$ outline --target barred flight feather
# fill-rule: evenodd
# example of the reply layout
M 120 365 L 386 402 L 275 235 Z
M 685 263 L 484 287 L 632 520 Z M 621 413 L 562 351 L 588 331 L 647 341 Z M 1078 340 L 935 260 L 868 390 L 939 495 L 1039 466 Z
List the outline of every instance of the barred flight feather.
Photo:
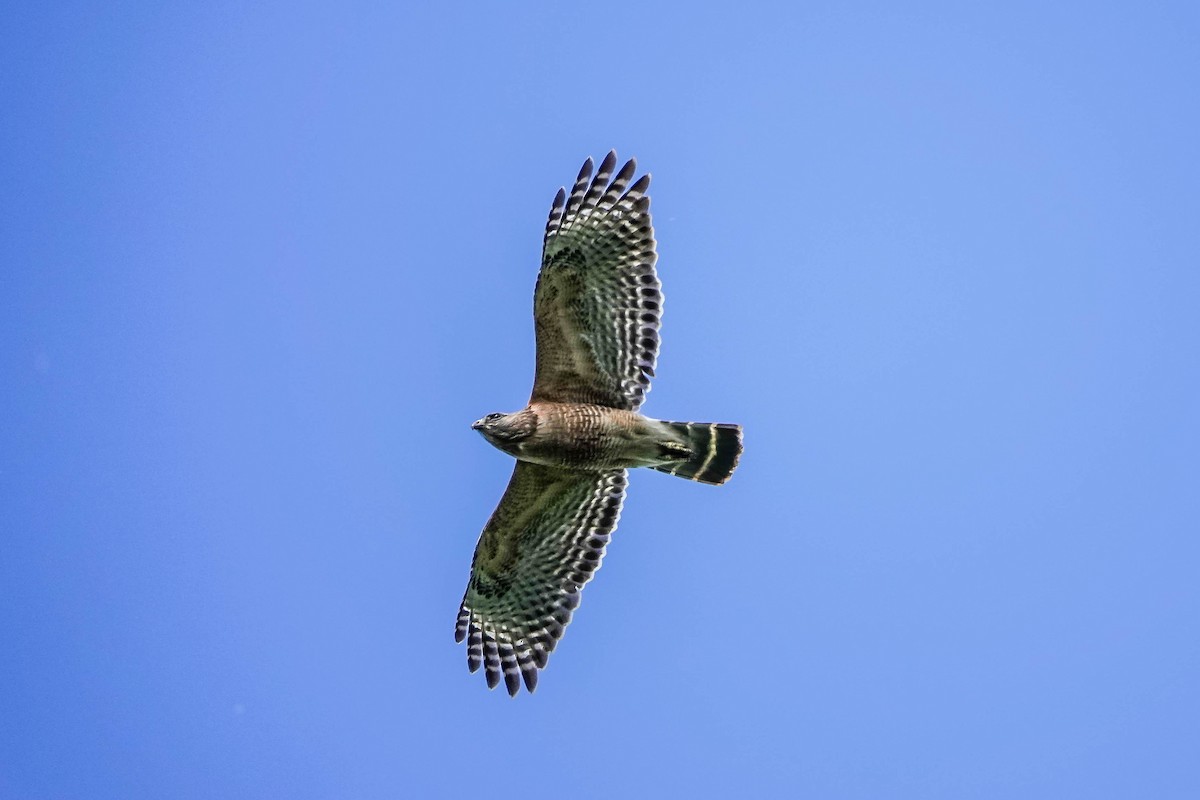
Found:
M 518 461 L 508 488 L 482 535 L 472 563 L 472 575 L 456 621 L 455 641 L 467 641 L 467 667 L 473 672 L 483 667 L 488 685 L 493 688 L 503 680 L 510 696 L 518 693 L 522 681 L 531 693 L 537 685 L 537 671 L 543 668 L 579 604 L 582 589 L 600 566 L 608 541 L 618 521 L 627 481 L 624 470 L 591 473 L 568 471 Z
M 661 284 L 655 270 L 657 257 L 648 192 L 651 177 L 645 174 L 631 185 L 637 162 L 631 159 L 613 176 L 617 158 L 614 150 L 607 155 L 593 178 L 591 158 L 586 161 L 569 195 L 561 190 L 551 207 L 544 240 L 542 266 L 535 292 L 535 323 L 537 334 L 537 368 L 532 400 L 587 402 L 635 411 L 643 402 L 656 368 L 662 307 Z

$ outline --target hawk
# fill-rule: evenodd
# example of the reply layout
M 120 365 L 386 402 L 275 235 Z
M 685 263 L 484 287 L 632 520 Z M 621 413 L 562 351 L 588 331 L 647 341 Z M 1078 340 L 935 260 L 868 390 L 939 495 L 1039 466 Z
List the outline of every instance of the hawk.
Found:
M 630 160 L 614 174 L 618 156 L 610 151 L 593 176 L 593 160 L 586 160 L 569 194 L 559 188 L 545 230 L 541 266 L 535 290 L 536 372 L 528 407 L 514 413 L 491 413 L 472 424 L 491 444 L 517 459 L 508 487 L 482 533 L 474 553 L 469 581 L 457 618 L 455 641 L 466 640 L 468 668 L 475 673 L 482 664 L 489 689 L 504 681 L 509 695 L 516 696 L 523 681 L 530 693 L 579 603 L 582 589 L 598 568 L 619 518 L 630 468 L 646 467 L 708 484 L 723 484 L 735 470 L 742 450 L 742 428 L 732 424 L 657 421 L 639 413 L 656 366 L 663 296 L 655 267 L 657 256 L 648 198 L 649 173 L 634 181 L 636 160 Z

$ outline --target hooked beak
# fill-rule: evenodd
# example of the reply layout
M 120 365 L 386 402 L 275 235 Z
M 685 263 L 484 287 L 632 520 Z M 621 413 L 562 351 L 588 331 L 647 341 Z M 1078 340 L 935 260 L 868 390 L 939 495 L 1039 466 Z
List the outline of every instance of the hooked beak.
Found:
M 471 424 L 471 430 L 480 430 L 483 428 L 484 420 L 480 419 Z

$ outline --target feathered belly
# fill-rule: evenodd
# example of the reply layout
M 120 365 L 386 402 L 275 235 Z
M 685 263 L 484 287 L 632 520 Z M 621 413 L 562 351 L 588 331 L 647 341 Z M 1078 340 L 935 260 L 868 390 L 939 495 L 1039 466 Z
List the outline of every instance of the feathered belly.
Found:
M 569 469 L 606 470 L 647 466 L 664 463 L 661 432 L 655 422 L 634 412 L 586 404 L 541 404 L 537 409 L 538 425 L 535 434 L 521 442 L 515 455 L 520 459 L 543 465 Z

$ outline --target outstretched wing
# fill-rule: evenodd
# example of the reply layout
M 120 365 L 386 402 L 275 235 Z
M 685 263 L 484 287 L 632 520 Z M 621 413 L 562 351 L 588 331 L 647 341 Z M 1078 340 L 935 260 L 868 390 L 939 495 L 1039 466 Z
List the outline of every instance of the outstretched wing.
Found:
M 455 633 L 456 641 L 467 640 L 468 668 L 474 673 L 482 663 L 489 688 L 495 688 L 503 675 L 509 695 L 518 693 L 522 676 L 529 692 L 535 689 L 538 675 L 579 604 L 581 590 L 600 565 L 607 544 L 619 518 L 626 485 L 625 471 L 589 472 L 570 471 L 519 461 L 500 503 L 484 529 L 475 551 L 469 583 L 458 615 Z
M 553 204 L 546 228 L 542 261 L 534 302 L 537 355 L 532 401 L 583 402 L 625 409 L 638 409 L 649 389 L 657 358 L 662 300 L 661 285 L 655 270 L 657 255 L 648 198 L 649 174 L 629 185 L 636 171 L 636 161 L 630 160 L 612 177 L 617 158 L 615 150 L 605 158 L 593 179 L 591 158 L 586 161 L 569 196 L 560 188 Z

